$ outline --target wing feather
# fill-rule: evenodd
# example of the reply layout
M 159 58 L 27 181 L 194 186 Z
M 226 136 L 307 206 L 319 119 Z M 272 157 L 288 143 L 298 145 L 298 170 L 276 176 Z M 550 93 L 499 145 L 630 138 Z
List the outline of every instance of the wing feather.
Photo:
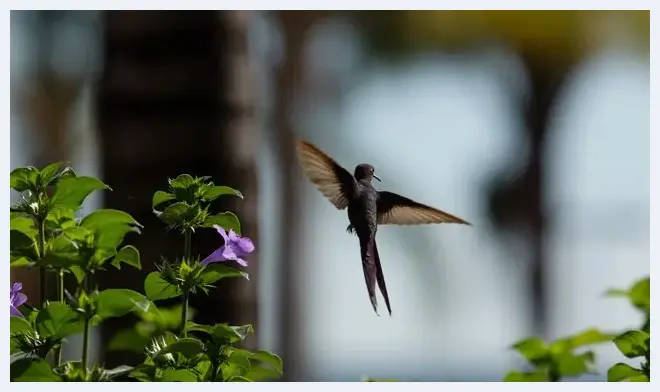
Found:
M 305 174 L 308 178 L 319 190 L 336 208 L 341 210 L 347 207 L 355 189 L 355 181 L 352 175 L 345 169 L 339 165 L 325 153 L 309 142 L 300 140 L 297 144 L 298 153 L 302 168 Z
M 428 206 L 391 192 L 384 191 L 379 193 L 377 206 L 378 220 L 378 224 L 412 225 L 417 224 L 452 223 L 464 224 L 471 225 L 468 222 L 450 214 Z

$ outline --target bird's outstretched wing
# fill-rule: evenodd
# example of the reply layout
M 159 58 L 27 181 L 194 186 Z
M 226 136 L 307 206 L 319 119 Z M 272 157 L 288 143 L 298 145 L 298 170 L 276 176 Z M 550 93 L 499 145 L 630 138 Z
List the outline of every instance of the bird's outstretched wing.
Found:
M 356 185 L 354 177 L 345 169 L 339 165 L 325 153 L 310 143 L 302 140 L 297 142 L 297 149 L 302 167 L 306 175 L 309 179 L 332 204 L 338 209 L 345 209 L 348 205 L 350 200 L 355 193 L 355 189 Z
M 378 224 L 410 225 L 418 224 L 448 223 L 471 224 L 466 221 L 437 209 L 425 205 L 391 192 L 383 191 L 378 193 L 377 210 L 377 220 Z

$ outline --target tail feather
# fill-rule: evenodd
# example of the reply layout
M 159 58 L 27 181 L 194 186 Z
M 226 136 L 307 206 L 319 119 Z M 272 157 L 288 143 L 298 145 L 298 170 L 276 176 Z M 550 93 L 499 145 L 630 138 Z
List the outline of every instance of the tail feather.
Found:
M 372 306 L 378 316 L 377 303 L 375 292 L 376 281 L 378 273 L 377 263 L 374 262 L 374 258 L 375 240 L 370 238 L 364 239 L 360 238 L 361 257 L 365 281 Z
M 392 313 L 389 298 L 387 291 L 385 280 L 379 256 L 375 239 L 374 238 L 373 243 L 375 265 L 377 272 L 376 277 L 379 288 L 383 296 L 390 316 L 392 315 Z

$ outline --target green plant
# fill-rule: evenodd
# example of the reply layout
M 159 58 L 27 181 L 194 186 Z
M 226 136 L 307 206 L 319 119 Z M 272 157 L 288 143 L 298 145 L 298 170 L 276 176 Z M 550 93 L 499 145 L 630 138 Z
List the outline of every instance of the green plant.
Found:
M 512 348 L 517 351 L 529 362 L 532 370 L 524 372 L 512 371 L 505 376 L 504 381 L 534 381 L 538 382 L 547 381 L 559 381 L 567 377 L 576 377 L 588 373 L 595 374 L 594 366 L 595 358 L 594 352 L 589 350 L 580 352 L 574 351 L 590 345 L 613 342 L 626 357 L 631 359 L 643 357 L 640 367 L 636 368 L 624 363 L 618 363 L 609 368 L 607 375 L 607 381 L 650 381 L 650 278 L 643 278 L 637 282 L 628 290 L 611 290 L 606 293 L 610 296 L 623 296 L 628 298 L 632 305 L 645 314 L 645 321 L 640 330 L 631 330 L 618 334 L 604 333 L 594 328 L 589 329 L 578 334 L 547 343 L 542 339 L 535 337 L 524 339 L 514 344 Z
M 232 326 L 227 324 L 199 325 L 191 321 L 187 302 L 191 296 L 208 293 L 220 279 L 248 278 L 248 274 L 227 264 L 233 260 L 244 266 L 248 261 L 241 259 L 255 250 L 250 239 L 240 236 L 240 222 L 232 212 L 211 213 L 211 202 L 222 196 L 243 197 L 241 193 L 229 187 L 214 185 L 207 176 L 197 178 L 184 174 L 169 181 L 169 190 L 155 192 L 152 201 L 154 212 L 169 228 L 178 230 L 183 236 L 182 256 L 175 260 L 164 260 L 145 279 L 144 294 L 124 288 L 97 289 L 97 282 L 108 267 L 120 269 L 123 265 L 141 269 L 140 252 L 132 245 L 122 245 L 129 232 L 139 234 L 143 227 L 126 212 L 102 208 L 78 219 L 76 215 L 86 197 L 96 190 L 111 190 L 108 186 L 96 178 L 79 176 L 71 168 L 55 163 L 40 169 L 25 166 L 10 173 L 10 187 L 21 194 L 22 200 L 10 209 L 10 261 L 13 268 L 39 268 L 41 293 L 45 293 L 50 276 L 55 276 L 58 296 L 54 301 L 43 297 L 39 304 L 31 304 L 21 291 L 20 283 L 14 284 L 10 292 L 10 377 L 12 381 L 110 381 L 121 376 L 140 381 L 256 381 L 278 379 L 282 374 L 282 362 L 277 355 L 263 351 L 252 352 L 237 347 L 253 329 L 250 325 Z M 122 348 L 122 344 L 138 349 L 146 355 L 142 364 L 124 365 L 110 370 L 88 362 L 89 329 L 108 319 L 135 314 L 141 320 L 132 328 L 122 332 L 108 343 L 110 349 Z M 217 229 L 225 243 L 202 261 L 190 254 L 194 231 L 209 228 Z M 83 346 L 80 360 L 61 363 L 61 347 L 66 338 L 77 333 L 83 333 Z M 157 307 L 157 301 L 181 297 L 181 305 L 167 309 Z M 65 289 L 65 278 L 72 275 L 75 288 L 71 293 Z

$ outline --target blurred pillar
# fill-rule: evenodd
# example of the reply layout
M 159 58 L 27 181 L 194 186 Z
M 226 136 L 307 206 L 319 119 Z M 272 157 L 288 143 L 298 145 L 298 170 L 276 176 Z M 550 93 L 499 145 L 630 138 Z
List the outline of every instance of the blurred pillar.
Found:
M 284 57 L 280 68 L 277 72 L 275 90 L 275 116 L 276 148 L 282 170 L 282 191 L 281 204 L 282 223 L 280 253 L 281 276 L 285 279 L 278 284 L 280 291 L 279 297 L 280 347 L 277 351 L 284 361 L 284 381 L 299 381 L 301 376 L 302 353 L 298 344 L 301 339 L 299 327 L 300 322 L 298 314 L 300 308 L 298 288 L 299 279 L 296 265 L 297 259 L 293 247 L 300 233 L 299 196 L 296 191 L 296 175 L 297 171 L 295 145 L 296 138 L 292 123 L 292 116 L 300 83 L 304 78 L 304 71 L 302 67 L 302 50 L 307 31 L 324 13 L 316 11 L 280 11 L 278 14 L 284 49 Z
M 238 19 L 241 13 L 148 11 L 105 12 L 105 65 L 100 84 L 98 100 L 99 124 L 101 133 L 103 178 L 115 191 L 105 193 L 105 207 L 126 210 L 145 226 L 142 235 L 127 236 L 127 242 L 136 245 L 141 252 L 143 271 L 125 268 L 120 271 L 108 270 L 102 281 L 105 287 L 125 287 L 143 291 L 143 280 L 162 256 L 171 259 L 182 256 L 183 241 L 177 233 L 165 231 L 165 226 L 152 214 L 151 197 L 155 191 L 167 188 L 167 179 L 183 173 L 212 176 L 214 183 L 236 187 L 246 196 L 244 201 L 227 198 L 218 201 L 213 208 L 217 210 L 231 209 L 241 218 L 243 234 L 256 240 L 257 229 L 256 156 L 257 144 L 248 128 L 247 107 L 251 96 L 242 92 L 249 87 L 245 78 L 236 78 L 236 70 L 247 63 L 242 31 L 245 24 Z M 202 323 L 254 323 L 256 316 L 257 254 L 250 257 L 250 281 L 229 280 L 220 281 L 208 297 L 199 296 L 191 298 L 191 307 L 197 310 L 195 320 Z M 202 230 L 193 236 L 193 253 L 204 256 L 223 243 L 214 230 Z M 106 367 L 141 361 L 140 356 L 112 352 L 105 355 Z M 134 320 L 118 319 L 109 321 L 103 328 L 104 342 L 120 329 L 131 326 Z
M 555 107 L 556 98 L 572 67 L 572 62 L 558 56 L 551 61 L 537 53 L 532 53 L 522 50 L 518 53 L 528 73 L 529 89 L 519 106 L 522 123 L 521 132 L 528 143 L 524 147 L 526 151 L 520 154 L 528 158 L 522 164 L 522 173 L 514 178 L 508 173 L 503 173 L 496 182 L 490 196 L 491 211 L 497 224 L 514 232 L 528 244 L 529 258 L 529 272 L 531 333 L 547 337 L 549 304 L 548 263 L 545 238 L 550 214 L 546 210 L 546 142 L 548 133 L 552 126 L 552 111 Z

